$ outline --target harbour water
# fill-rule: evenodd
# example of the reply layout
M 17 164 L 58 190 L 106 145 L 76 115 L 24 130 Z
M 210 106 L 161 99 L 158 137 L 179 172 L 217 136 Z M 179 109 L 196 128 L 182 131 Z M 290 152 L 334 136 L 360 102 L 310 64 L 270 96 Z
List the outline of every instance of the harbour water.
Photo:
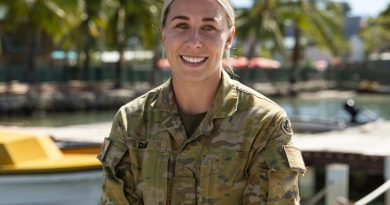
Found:
M 343 110 L 343 105 L 348 99 L 352 99 L 355 101 L 355 105 L 362 111 L 358 119 L 361 121 L 365 121 L 376 118 L 381 118 L 386 120 L 390 120 L 390 95 L 365 94 L 361 94 L 353 92 L 325 91 L 322 92 L 302 94 L 299 98 L 271 98 L 284 108 L 290 117 L 304 116 L 321 120 L 333 121 L 340 120 L 349 120 L 349 116 L 347 112 Z M 93 111 L 83 112 L 61 113 L 43 113 L 39 112 L 35 113 L 31 116 L 0 116 L 0 125 L 34 126 L 57 127 L 79 124 L 86 124 L 111 121 L 115 114 L 116 110 L 110 110 L 108 111 Z

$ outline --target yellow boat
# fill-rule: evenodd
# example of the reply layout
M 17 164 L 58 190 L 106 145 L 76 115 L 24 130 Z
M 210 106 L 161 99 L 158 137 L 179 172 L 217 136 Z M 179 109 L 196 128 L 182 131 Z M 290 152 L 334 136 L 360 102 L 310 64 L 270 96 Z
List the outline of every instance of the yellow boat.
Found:
M 33 135 L 16 131 L 0 130 L 0 205 L 24 204 L 29 205 L 35 204 L 82 205 L 95 205 L 99 203 L 101 186 L 101 164 L 96 158 L 96 150 L 85 153 L 79 149 L 79 151 L 63 152 L 49 136 L 43 135 Z

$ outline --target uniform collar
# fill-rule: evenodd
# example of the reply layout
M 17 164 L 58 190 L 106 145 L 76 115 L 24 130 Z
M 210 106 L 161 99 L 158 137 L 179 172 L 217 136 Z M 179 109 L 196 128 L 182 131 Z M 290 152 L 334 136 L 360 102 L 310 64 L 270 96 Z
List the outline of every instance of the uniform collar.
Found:
M 223 70 L 222 73 L 222 77 L 221 82 L 219 86 L 217 94 L 211 107 L 210 114 L 215 118 L 222 118 L 230 116 L 236 112 L 238 103 L 238 96 L 236 86 L 235 84 L 228 74 Z M 177 107 L 174 96 L 171 79 L 170 79 L 160 87 L 161 91 L 158 96 L 156 100 L 152 104 L 152 106 L 161 111 L 173 113 L 177 113 Z
M 160 93 L 159 93 L 157 98 L 152 104 L 152 106 L 159 110 L 159 111 L 170 112 L 172 113 L 177 112 L 177 109 L 174 95 L 171 81 L 172 81 L 171 77 L 170 79 L 160 86 Z
M 211 112 L 212 113 L 214 118 L 221 118 L 228 117 L 234 114 L 237 110 L 238 100 L 238 96 L 237 89 L 235 84 L 228 74 L 223 69 L 222 73 L 222 77 L 220 85 L 216 96 L 212 105 Z

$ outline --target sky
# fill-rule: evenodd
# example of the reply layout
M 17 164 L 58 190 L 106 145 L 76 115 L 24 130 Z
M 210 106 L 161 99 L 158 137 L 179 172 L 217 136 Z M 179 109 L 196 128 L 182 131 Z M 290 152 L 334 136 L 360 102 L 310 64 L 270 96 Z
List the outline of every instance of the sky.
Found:
M 343 1 L 344 2 L 348 2 L 351 8 L 351 14 L 352 16 L 373 17 L 377 16 L 380 12 L 384 10 L 389 3 L 390 5 L 390 0 L 335 0 L 333 1 L 339 2 Z M 248 7 L 252 4 L 252 0 L 231 0 L 234 5 L 238 7 Z

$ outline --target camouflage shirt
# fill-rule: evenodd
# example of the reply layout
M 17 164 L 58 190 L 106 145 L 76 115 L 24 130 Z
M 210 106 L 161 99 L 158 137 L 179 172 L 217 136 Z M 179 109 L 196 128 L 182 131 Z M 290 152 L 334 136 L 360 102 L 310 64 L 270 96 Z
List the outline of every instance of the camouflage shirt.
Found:
M 191 136 L 187 137 L 177 110 L 170 81 L 121 107 L 115 117 L 110 135 L 103 143 L 101 152 L 98 157 L 102 161 L 104 173 L 103 186 L 103 204 L 107 205 L 140 204 L 152 205 L 179 204 L 187 205 L 198 204 L 230 205 L 241 204 L 299 204 L 298 176 L 306 170 L 299 150 L 292 145 L 292 130 L 288 119 L 284 111 L 276 104 L 264 96 L 232 79 L 223 71 L 222 79 L 212 107 L 206 115 L 197 130 Z

